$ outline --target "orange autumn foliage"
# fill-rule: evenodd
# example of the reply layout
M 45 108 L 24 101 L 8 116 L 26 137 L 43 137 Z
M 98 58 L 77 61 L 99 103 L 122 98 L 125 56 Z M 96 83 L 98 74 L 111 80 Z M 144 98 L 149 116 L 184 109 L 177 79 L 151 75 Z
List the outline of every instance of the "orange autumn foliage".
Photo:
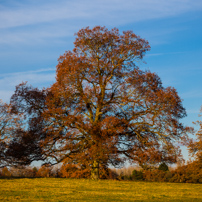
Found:
M 90 173 L 89 169 L 85 169 L 85 168 L 83 169 L 78 166 L 79 165 L 69 164 L 64 164 L 61 168 L 59 174 L 61 177 L 70 178 L 88 178 L 90 177 Z
M 49 162 L 53 164 L 63 162 L 66 164 L 76 164 L 79 166 L 85 165 L 86 169 L 90 170 L 93 178 L 99 178 L 99 172 L 101 167 L 108 167 L 109 165 L 120 166 L 127 160 L 141 164 L 146 162 L 157 163 L 163 161 L 171 163 L 176 162 L 180 155 L 179 150 L 176 143 L 186 141 L 189 128 L 184 127 L 179 120 L 184 117 L 186 113 L 181 100 L 176 91 L 173 87 L 164 88 L 159 77 L 153 72 L 140 70 L 136 63 L 141 61 L 146 51 L 150 49 L 148 42 L 135 34 L 131 31 L 127 31 L 120 34 L 117 28 L 110 30 L 104 27 L 97 26 L 92 29 L 88 28 L 82 29 L 76 34 L 75 47 L 72 51 L 68 51 L 59 58 L 56 74 L 56 81 L 48 90 L 48 95 L 46 99 L 46 108 L 43 115 L 47 123 L 44 130 L 47 136 L 41 141 L 41 146 L 44 154 Z
M 36 177 L 50 177 L 51 175 L 51 168 L 46 166 L 41 166 L 37 172 L 36 173 Z

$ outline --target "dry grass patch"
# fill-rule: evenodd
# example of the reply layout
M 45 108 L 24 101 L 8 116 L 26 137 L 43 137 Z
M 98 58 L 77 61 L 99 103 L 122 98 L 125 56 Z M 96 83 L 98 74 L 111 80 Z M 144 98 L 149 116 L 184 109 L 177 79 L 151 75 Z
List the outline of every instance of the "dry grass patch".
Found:
M 0 179 L 0 201 L 69 201 L 184 201 L 190 202 L 193 201 L 202 201 L 202 185 L 198 184 L 187 184 L 167 183 L 141 182 L 123 181 L 103 180 L 95 181 L 84 179 L 69 179 L 47 178 L 40 178 L 36 179 Z

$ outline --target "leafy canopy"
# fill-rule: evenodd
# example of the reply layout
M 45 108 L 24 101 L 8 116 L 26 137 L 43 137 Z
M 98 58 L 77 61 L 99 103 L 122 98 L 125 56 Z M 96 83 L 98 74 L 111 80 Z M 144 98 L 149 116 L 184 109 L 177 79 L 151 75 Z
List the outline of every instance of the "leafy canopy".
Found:
M 88 28 L 82 29 L 76 34 L 75 47 L 72 51 L 68 51 L 59 58 L 59 62 L 57 66 L 56 81 L 49 90 L 50 94 L 47 98 L 47 109 L 44 114 L 47 123 L 46 132 L 49 134 L 43 144 L 44 151 L 56 162 L 74 163 L 86 168 L 95 169 L 102 165 L 107 167 L 110 165 L 118 166 L 123 164 L 126 159 L 136 162 L 155 161 L 175 162 L 179 154 L 175 142 L 183 138 L 187 129 L 178 120 L 186 115 L 179 96 L 173 87 L 164 88 L 159 77 L 154 73 L 147 71 L 140 70 L 136 64 L 142 59 L 146 51 L 150 49 L 148 42 L 136 35 L 131 31 L 127 31 L 120 34 L 117 28 L 110 30 L 106 28 L 97 26 L 92 29 Z

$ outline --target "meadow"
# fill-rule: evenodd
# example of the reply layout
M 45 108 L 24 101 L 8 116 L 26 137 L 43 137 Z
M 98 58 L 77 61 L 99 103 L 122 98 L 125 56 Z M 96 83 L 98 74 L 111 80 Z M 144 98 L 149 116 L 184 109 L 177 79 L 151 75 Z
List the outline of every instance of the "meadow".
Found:
M 202 201 L 202 185 L 198 184 L 170 183 L 148 182 L 121 181 L 107 180 L 102 180 L 94 181 L 86 179 L 76 179 L 54 178 L 36 178 L 30 179 L 26 178 L 22 179 L 0 179 L 0 201 L 58 201 L 56 202 L 70 201 L 126 201 L 124 202 L 133 201 L 184 201 L 182 202 Z

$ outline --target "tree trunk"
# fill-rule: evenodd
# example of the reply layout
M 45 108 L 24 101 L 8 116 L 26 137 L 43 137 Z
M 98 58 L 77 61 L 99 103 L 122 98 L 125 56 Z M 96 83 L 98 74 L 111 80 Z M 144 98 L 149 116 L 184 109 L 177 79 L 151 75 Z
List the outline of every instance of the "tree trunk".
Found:
M 99 179 L 99 162 L 96 160 L 94 160 L 92 167 L 91 175 L 91 179 L 95 180 Z

